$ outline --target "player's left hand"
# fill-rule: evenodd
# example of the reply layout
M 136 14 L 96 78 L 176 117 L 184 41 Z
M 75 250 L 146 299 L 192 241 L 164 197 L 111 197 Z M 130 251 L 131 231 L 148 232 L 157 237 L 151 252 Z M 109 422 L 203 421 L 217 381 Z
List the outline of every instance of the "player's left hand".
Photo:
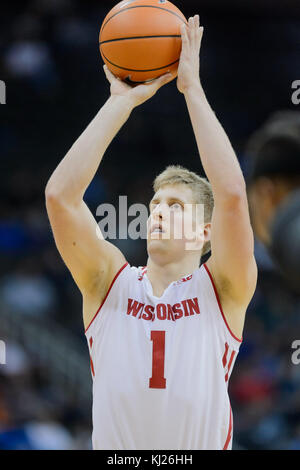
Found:
M 184 22 L 181 27 L 182 47 L 178 70 L 177 87 L 180 92 L 184 94 L 192 86 L 200 83 L 200 50 L 203 33 L 203 27 L 200 26 L 200 19 L 198 14 L 193 17 L 190 17 L 188 21 L 188 27 Z

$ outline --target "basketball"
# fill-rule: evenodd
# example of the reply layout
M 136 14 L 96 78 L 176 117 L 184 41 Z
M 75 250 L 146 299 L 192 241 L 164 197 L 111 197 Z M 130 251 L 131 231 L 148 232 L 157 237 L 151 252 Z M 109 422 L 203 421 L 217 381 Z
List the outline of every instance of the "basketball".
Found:
M 167 0 L 124 0 L 116 5 L 106 16 L 100 29 L 99 40 L 100 52 L 103 60 L 111 72 L 116 76 L 132 84 L 150 81 L 168 72 L 176 78 L 181 50 L 181 36 L 180 27 L 183 21 L 187 24 L 186 18 L 178 8 Z

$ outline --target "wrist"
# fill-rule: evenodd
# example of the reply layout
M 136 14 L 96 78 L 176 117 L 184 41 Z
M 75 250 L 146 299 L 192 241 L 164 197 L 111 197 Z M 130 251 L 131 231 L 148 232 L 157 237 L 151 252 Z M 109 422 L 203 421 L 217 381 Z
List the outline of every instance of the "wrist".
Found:
M 199 93 L 204 95 L 204 91 L 202 86 L 200 80 L 196 80 L 190 84 L 184 91 L 184 93 L 183 93 L 185 97 L 189 97 L 192 94 Z
M 133 99 L 128 96 L 124 95 L 111 95 L 108 101 L 113 104 L 117 104 L 118 106 L 119 107 L 129 112 L 131 112 L 135 107 L 135 103 Z

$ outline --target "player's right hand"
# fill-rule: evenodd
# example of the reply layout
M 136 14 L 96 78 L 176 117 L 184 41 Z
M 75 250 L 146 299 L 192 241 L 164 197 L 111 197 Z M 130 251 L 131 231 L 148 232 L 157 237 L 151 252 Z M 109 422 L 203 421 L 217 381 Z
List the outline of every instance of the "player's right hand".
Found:
M 117 77 L 110 71 L 106 65 L 104 65 L 104 70 L 106 77 L 110 83 L 111 87 L 110 88 L 111 96 L 125 96 L 129 98 L 134 108 L 135 107 L 140 105 L 155 95 L 159 88 L 171 81 L 175 78 L 171 73 L 167 73 L 148 83 L 143 84 L 135 86 L 134 87 L 128 84 L 124 81 Z

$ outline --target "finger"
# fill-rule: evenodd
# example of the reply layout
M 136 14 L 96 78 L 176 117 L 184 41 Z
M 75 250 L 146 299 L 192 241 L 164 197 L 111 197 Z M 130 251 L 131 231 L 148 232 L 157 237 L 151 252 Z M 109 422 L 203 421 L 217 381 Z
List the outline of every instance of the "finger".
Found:
M 187 48 L 189 44 L 189 41 L 187 31 L 187 26 L 183 23 L 181 26 L 181 33 L 182 45 L 182 49 L 185 51 Z
M 195 15 L 194 18 L 194 31 L 193 38 L 195 47 L 197 47 L 199 46 L 200 36 L 200 19 L 199 15 Z
M 190 17 L 188 21 L 189 25 L 189 27 L 193 27 L 194 23 L 194 17 Z
M 188 23 L 189 24 L 188 29 L 188 36 L 190 41 L 194 40 L 193 39 L 194 33 L 194 18 L 192 17 L 190 17 Z
M 148 86 L 151 90 L 156 91 L 164 85 L 169 82 L 173 79 L 173 77 L 171 73 L 166 73 L 168 74 L 165 74 L 160 77 L 159 77 L 152 82 L 148 84 Z
M 204 31 L 204 28 L 202 27 L 200 27 L 200 47 L 201 45 L 202 39 Z
M 202 40 L 204 29 L 203 27 L 199 27 L 198 30 L 195 40 L 195 47 L 200 50 Z
M 110 71 L 108 69 L 106 65 L 107 64 L 103 65 L 103 67 L 106 77 L 111 84 L 111 82 L 112 80 Z
M 113 73 L 109 70 L 106 64 L 103 66 L 105 74 L 109 82 L 112 83 L 113 80 L 117 78 L 118 77 L 115 77 Z
M 173 77 L 171 73 L 167 73 L 159 77 L 155 80 L 155 85 L 159 88 L 173 79 Z

